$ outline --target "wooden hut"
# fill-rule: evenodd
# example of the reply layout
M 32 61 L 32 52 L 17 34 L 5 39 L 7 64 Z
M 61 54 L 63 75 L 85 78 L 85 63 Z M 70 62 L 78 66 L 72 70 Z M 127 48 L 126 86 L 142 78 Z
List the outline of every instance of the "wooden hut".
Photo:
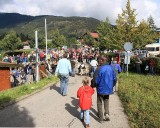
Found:
M 16 64 L 4 62 L 0 61 L 0 91 L 5 90 L 11 88 L 10 75 L 10 69 L 14 67 L 22 67 L 24 66 L 20 64 Z

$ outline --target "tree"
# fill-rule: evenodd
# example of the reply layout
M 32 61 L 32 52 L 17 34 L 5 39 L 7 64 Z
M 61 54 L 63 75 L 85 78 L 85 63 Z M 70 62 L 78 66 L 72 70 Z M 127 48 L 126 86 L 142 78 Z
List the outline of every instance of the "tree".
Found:
M 116 21 L 117 25 L 117 33 L 121 34 L 120 35 L 120 42 L 122 47 L 125 42 L 132 42 L 134 47 L 135 48 L 137 49 L 144 48 L 145 45 L 149 43 L 153 42 L 153 41 L 156 37 L 155 27 L 153 18 L 150 16 L 147 23 L 145 20 L 142 20 L 138 25 L 138 21 L 136 19 L 135 9 L 131 9 L 130 2 L 130 0 L 128 0 L 126 5 L 126 9 L 124 11 L 122 8 L 122 14 L 120 15 L 119 13 L 118 18 Z
M 0 45 L 3 50 L 10 50 L 14 51 L 14 50 L 23 48 L 23 45 L 20 39 L 16 33 L 15 31 L 10 31 L 10 32 L 5 35 L 5 36 L 1 41 Z
M 40 49 L 45 49 L 46 48 L 46 42 L 45 41 L 44 35 L 41 34 L 38 34 L 38 46 Z M 34 43 L 34 47 L 35 47 L 35 43 Z M 35 42 L 35 41 L 34 41 Z
M 120 48 L 118 42 L 119 44 L 119 40 L 117 39 L 120 39 L 118 33 L 116 31 L 115 27 L 111 25 L 109 20 L 107 17 L 105 21 L 101 21 L 100 24 L 97 29 L 99 34 L 99 47 L 101 50 L 110 49 L 118 49 Z
M 155 39 L 157 35 L 156 36 L 156 32 L 155 30 L 153 31 L 148 22 L 144 20 L 142 20 L 138 26 L 137 28 L 135 37 L 133 42 L 135 42 L 134 44 L 134 48 L 139 49 L 144 48 L 146 44 L 148 44 L 154 42 Z
M 22 33 L 20 33 L 19 36 L 22 42 L 29 40 L 29 36 Z
M 148 24 L 149 22 L 149 26 L 152 30 L 156 30 L 157 27 L 156 27 L 153 17 L 150 15 L 147 20 Z
M 80 44 L 77 40 L 76 38 L 71 38 L 67 39 L 67 46 L 70 46 L 74 44 L 79 44 L 80 46 Z
M 130 2 L 130 0 L 128 0 L 126 5 L 126 9 L 124 11 L 122 8 L 122 14 L 120 14 L 118 15 L 118 19 L 116 20 L 117 28 L 117 33 L 121 34 L 120 35 L 120 41 L 119 43 L 121 44 L 121 48 L 122 48 L 124 43 L 126 42 L 130 42 L 134 43 L 133 41 L 136 33 L 135 33 L 138 21 L 136 19 L 135 9 L 131 9 Z
M 90 34 L 90 32 L 87 32 L 84 37 L 84 43 L 89 46 L 93 46 L 94 44 L 94 39 Z
M 51 38 L 52 40 L 51 47 L 62 47 L 63 45 L 67 45 L 67 42 L 65 36 L 60 34 L 58 29 L 56 29 L 56 30 L 52 32 Z

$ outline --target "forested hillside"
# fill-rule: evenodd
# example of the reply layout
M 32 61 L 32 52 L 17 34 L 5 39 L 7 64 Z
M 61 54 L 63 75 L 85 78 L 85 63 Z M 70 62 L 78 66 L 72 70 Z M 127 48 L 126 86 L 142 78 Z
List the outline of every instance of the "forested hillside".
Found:
M 2 34 L 8 32 L 9 30 L 13 30 L 20 34 L 20 33 L 31 36 L 34 36 L 34 31 L 37 30 L 38 30 L 39 34 L 44 34 L 45 18 L 47 19 L 47 25 L 48 33 L 48 37 L 50 37 L 50 36 L 55 29 L 58 29 L 61 34 L 68 38 L 73 37 L 78 37 L 85 33 L 87 31 L 96 31 L 98 24 L 99 26 L 100 21 L 96 19 L 92 18 L 80 17 L 71 17 L 53 16 L 44 15 L 40 16 L 31 16 L 23 15 L 15 13 L 0 13 L 0 34 Z

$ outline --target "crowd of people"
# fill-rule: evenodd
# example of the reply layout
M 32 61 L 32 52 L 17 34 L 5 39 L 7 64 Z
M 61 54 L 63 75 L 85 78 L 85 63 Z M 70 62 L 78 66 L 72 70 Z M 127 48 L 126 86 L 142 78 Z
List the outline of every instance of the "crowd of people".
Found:
M 117 56 L 110 58 L 106 55 L 100 55 L 99 51 L 91 48 L 89 49 L 82 48 L 80 49 L 67 49 L 53 50 L 49 51 L 46 56 L 45 51 L 40 50 L 38 56 L 39 62 L 42 62 L 45 66 L 48 73 L 58 76 L 60 79 L 60 92 L 62 96 L 67 96 L 67 90 L 69 82 L 69 76 L 75 76 L 75 74 L 86 75 L 82 82 L 84 84 L 79 88 L 77 92 L 77 96 L 79 99 L 79 107 L 81 108 L 80 117 L 81 121 L 86 123 L 86 128 L 90 127 L 89 111 L 92 105 L 92 96 L 96 87 L 97 97 L 97 107 L 98 115 L 100 123 L 103 123 L 103 121 L 110 121 L 109 106 L 109 96 L 114 93 L 118 91 L 118 74 L 125 70 L 126 65 L 124 62 L 120 63 L 120 58 L 116 57 Z M 35 81 L 35 65 L 36 55 L 33 51 L 31 54 L 22 53 L 15 56 L 10 56 L 6 55 L 2 61 L 7 62 L 13 63 L 14 62 L 18 64 L 22 64 L 24 66 L 17 68 L 11 68 L 11 81 L 12 87 L 27 83 L 31 83 Z M 149 70 L 154 75 L 154 70 L 155 62 L 152 58 L 146 65 L 145 70 Z M 137 73 L 141 73 L 141 66 L 142 62 L 140 58 L 137 58 L 136 65 L 136 69 Z M 91 77 L 93 80 L 89 81 L 88 77 Z M 88 84 L 91 83 L 91 85 Z
M 89 84 L 90 82 L 88 78 L 89 77 L 85 77 L 82 82 L 84 84 L 78 89 L 77 94 L 78 99 L 79 97 L 79 106 L 81 109 L 80 116 L 80 120 L 85 123 L 86 127 L 87 128 L 91 127 L 90 126 L 90 119 L 89 115 L 90 109 L 92 105 L 92 96 L 94 93 L 94 88 L 96 88 L 97 92 L 97 103 L 98 115 L 100 123 L 103 123 L 103 121 L 108 121 L 110 120 L 109 113 L 109 95 L 113 94 L 114 91 L 114 86 L 115 86 L 117 82 L 118 74 L 119 73 L 121 72 L 121 68 L 119 64 L 117 64 L 116 57 L 115 57 L 111 63 L 110 65 L 109 60 L 109 58 L 107 56 L 103 55 L 103 56 L 96 58 L 98 59 L 93 58 L 90 63 L 91 67 L 91 73 L 90 77 L 92 77 L 91 83 L 91 87 Z M 70 62 L 67 58 L 67 54 L 65 53 L 64 52 L 62 59 L 59 60 L 56 68 L 55 75 L 59 75 L 60 81 L 60 92 L 62 96 L 67 96 L 67 91 L 69 80 L 69 74 L 72 73 L 71 63 Z M 103 113 L 103 109 L 104 107 L 104 111 Z M 85 62 L 88 63 L 88 61 Z M 117 90 L 115 90 L 115 91 L 119 91 Z
M 89 117 L 90 110 L 92 106 L 92 95 L 94 94 L 95 90 L 94 88 L 96 88 L 97 96 L 97 108 L 99 120 L 100 123 L 103 123 L 105 121 L 110 121 L 109 104 L 109 96 L 115 92 L 118 92 L 118 74 L 122 72 L 123 71 L 119 62 L 117 61 L 120 60 L 116 56 L 111 59 L 106 55 L 101 55 L 96 58 L 94 57 L 88 62 L 88 60 L 85 62 L 90 64 L 91 68 L 90 76 L 92 79 L 90 82 L 87 76 L 82 81 L 83 85 L 77 90 L 77 98 L 79 98 L 79 107 L 81 108 L 80 115 L 80 119 L 86 126 L 86 128 L 90 128 L 90 115 Z M 67 96 L 67 91 L 69 79 L 69 74 L 72 73 L 72 68 L 70 61 L 68 61 L 66 53 L 65 53 L 63 57 L 58 63 L 56 70 L 56 75 L 59 74 L 60 80 L 60 92 L 63 96 Z M 149 67 L 152 73 L 153 73 L 152 68 L 154 64 L 155 66 L 155 61 L 151 58 L 148 64 L 150 65 Z M 82 65 L 79 67 L 83 67 L 84 63 L 82 62 Z M 140 60 L 138 59 L 138 61 L 142 61 Z
M 86 67 L 87 67 L 85 63 L 86 63 L 89 65 L 92 60 L 97 58 L 99 55 L 99 51 L 94 49 L 95 48 L 86 48 L 82 47 L 84 48 L 74 49 L 58 49 L 48 50 L 47 55 L 46 52 L 47 51 L 39 50 L 38 59 L 40 64 L 41 63 L 45 64 L 47 72 L 53 74 L 54 74 L 57 66 L 57 62 L 61 59 L 63 58 L 63 54 L 66 53 L 67 59 L 71 61 L 71 63 L 72 73 L 69 74 L 72 74 L 74 76 L 76 72 L 81 73 L 82 76 L 83 74 L 83 72 Z M 23 65 L 23 66 L 11 68 L 11 81 L 12 87 L 13 87 L 27 83 L 31 83 L 35 81 L 35 69 L 36 53 L 34 52 L 28 53 L 24 52 L 22 53 L 18 53 L 10 55 L 8 54 L 5 55 L 2 61 L 5 62 L 18 64 Z M 78 67 L 78 68 L 75 67 L 76 63 Z M 88 73 L 90 72 L 89 70 Z
M 135 62 L 136 72 L 137 73 L 139 74 L 143 73 L 144 74 L 148 74 L 155 75 L 156 61 L 152 58 L 151 58 L 147 60 L 147 58 L 139 59 L 141 58 L 137 57 Z
M 92 48 L 88 48 L 82 47 L 78 49 L 57 49 L 49 50 L 46 56 L 46 51 L 40 50 L 38 55 L 39 61 L 44 63 L 48 72 L 52 74 L 54 74 L 56 69 L 57 63 L 62 57 L 63 59 L 63 54 L 66 53 L 67 57 L 71 62 L 71 67 L 72 73 L 70 73 L 70 75 L 75 76 L 76 73 L 89 75 L 91 77 L 93 77 L 93 75 L 98 65 L 97 61 L 100 55 L 100 54 L 99 50 Z M 20 54 L 10 55 L 6 54 L 3 59 L 4 62 L 14 63 L 21 64 L 24 66 L 22 67 L 16 68 L 12 68 L 11 71 L 11 79 L 12 87 L 23 84 L 27 83 L 31 83 L 35 81 L 35 69 L 36 53 L 34 52 L 28 53 L 28 54 L 24 52 Z M 145 65 L 143 60 L 137 57 L 137 59 L 135 63 L 135 69 L 137 73 L 141 73 L 143 72 L 153 74 L 155 74 L 155 62 L 152 58 L 147 64 L 145 62 Z M 124 57 L 121 57 L 121 61 L 116 58 L 112 58 L 110 61 L 116 60 L 118 64 L 120 64 L 122 72 L 126 72 L 126 65 L 124 62 Z

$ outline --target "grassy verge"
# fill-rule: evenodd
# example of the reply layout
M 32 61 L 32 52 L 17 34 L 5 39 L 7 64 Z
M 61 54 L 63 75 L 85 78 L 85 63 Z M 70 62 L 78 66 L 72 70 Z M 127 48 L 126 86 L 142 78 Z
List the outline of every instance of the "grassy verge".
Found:
M 36 83 L 31 84 L 27 84 L 20 86 L 16 86 L 18 87 L 13 88 L 0 92 L 0 107 L 3 107 L 5 103 L 13 102 L 22 97 L 32 93 L 42 88 L 48 84 L 51 83 L 55 83 L 59 80 L 58 79 L 57 77 L 49 77 L 51 78 L 47 78 L 40 81 Z
M 131 128 L 156 128 L 160 127 L 160 82 L 160 76 L 143 75 L 133 74 L 129 74 L 128 78 L 126 75 L 127 74 L 122 74 L 124 73 L 120 74 L 119 83 L 119 95 L 121 100 L 123 104 L 124 109 L 129 118 Z

